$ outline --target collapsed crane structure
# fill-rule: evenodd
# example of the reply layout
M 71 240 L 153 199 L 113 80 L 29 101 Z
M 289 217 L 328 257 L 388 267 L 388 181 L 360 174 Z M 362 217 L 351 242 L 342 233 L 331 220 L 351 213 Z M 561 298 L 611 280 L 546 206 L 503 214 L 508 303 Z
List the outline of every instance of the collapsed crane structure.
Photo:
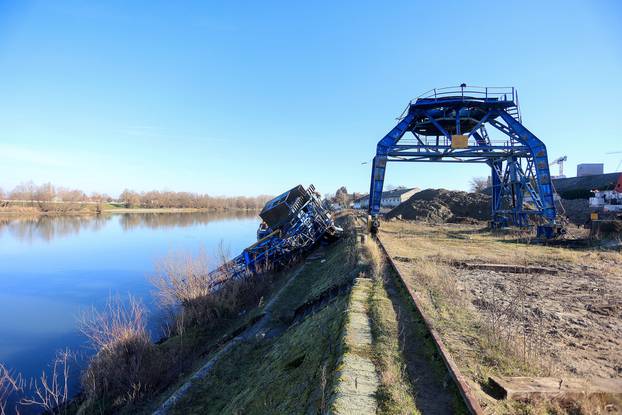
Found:
M 434 89 L 411 101 L 394 128 L 379 141 L 373 162 L 370 188 L 369 221 L 370 231 L 375 232 L 379 226 L 378 218 L 387 162 L 485 163 L 491 168 L 492 184 L 491 227 L 498 228 L 514 225 L 521 227 L 530 226 L 530 220 L 537 224 L 538 237 L 551 238 L 563 232 L 563 228 L 556 222 L 556 213 L 547 152 L 545 144 L 522 124 L 517 92 L 512 88 L 462 86 Z M 486 128 L 490 126 L 504 134 L 502 140 L 491 139 Z
M 280 269 L 296 261 L 301 255 L 310 250 L 323 240 L 329 241 L 338 238 L 342 229 L 335 225 L 332 215 L 326 206 L 322 203 L 320 195 L 311 184 L 306 190 L 303 186 L 299 185 L 267 202 L 260 214 L 262 221 L 257 232 L 257 242 L 247 248 L 240 254 L 213 271 L 209 275 L 210 289 L 216 289 L 224 282 L 248 277 L 272 270 Z

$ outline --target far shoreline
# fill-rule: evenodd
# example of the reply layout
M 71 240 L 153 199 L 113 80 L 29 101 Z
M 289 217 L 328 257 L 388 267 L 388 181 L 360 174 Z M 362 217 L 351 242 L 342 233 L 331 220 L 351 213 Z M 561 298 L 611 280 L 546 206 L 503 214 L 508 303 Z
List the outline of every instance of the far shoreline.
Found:
M 57 212 L 51 211 L 45 212 L 33 207 L 32 209 L 26 208 L 21 210 L 17 209 L 9 210 L 0 209 L 0 217 L 30 217 L 47 216 L 51 217 L 74 216 L 93 216 L 120 213 L 118 214 L 145 213 L 216 213 L 220 214 L 225 213 L 257 213 L 261 209 L 229 208 L 224 208 L 220 209 L 212 208 L 105 208 L 100 211 L 92 210 L 80 210 L 64 212 Z

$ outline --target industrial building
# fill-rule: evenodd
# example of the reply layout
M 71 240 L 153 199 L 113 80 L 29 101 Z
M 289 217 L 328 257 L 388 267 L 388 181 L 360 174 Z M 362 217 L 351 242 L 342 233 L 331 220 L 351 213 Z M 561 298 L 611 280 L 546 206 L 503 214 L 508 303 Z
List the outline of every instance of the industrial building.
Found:
M 393 208 L 399 205 L 403 202 L 409 199 L 409 198 L 420 190 L 419 188 L 399 188 L 392 190 L 383 192 L 381 200 L 381 208 Z M 354 201 L 352 207 L 355 209 L 367 209 L 369 206 L 369 195 L 366 195 Z

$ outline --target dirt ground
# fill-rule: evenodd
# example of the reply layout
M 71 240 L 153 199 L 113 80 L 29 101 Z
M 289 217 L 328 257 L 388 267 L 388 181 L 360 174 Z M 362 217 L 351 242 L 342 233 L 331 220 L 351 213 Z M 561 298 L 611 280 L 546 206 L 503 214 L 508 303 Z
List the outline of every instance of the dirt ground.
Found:
M 516 335 L 522 336 L 521 325 L 525 325 L 530 342 L 529 348 L 537 347 L 549 357 L 553 374 L 587 377 L 622 377 L 622 302 L 621 298 L 622 278 L 616 274 L 603 275 L 584 267 L 574 265 L 560 271 L 559 275 L 501 273 L 492 271 L 454 270 L 454 276 L 458 282 L 460 291 L 466 295 L 474 308 L 489 320 L 495 313 L 502 319 L 515 326 Z M 510 314 L 504 310 L 513 310 Z
M 622 253 L 589 249 L 579 250 L 526 243 L 516 234 L 493 235 L 480 225 L 450 224 L 434 225 L 410 221 L 391 221 L 382 224 L 379 236 L 403 273 L 414 288 L 424 292 L 425 306 L 458 363 L 476 384 L 483 385 L 490 374 L 515 376 L 524 375 L 622 378 Z M 540 266 L 551 268 L 553 273 L 524 273 L 500 272 L 459 266 L 465 262 Z

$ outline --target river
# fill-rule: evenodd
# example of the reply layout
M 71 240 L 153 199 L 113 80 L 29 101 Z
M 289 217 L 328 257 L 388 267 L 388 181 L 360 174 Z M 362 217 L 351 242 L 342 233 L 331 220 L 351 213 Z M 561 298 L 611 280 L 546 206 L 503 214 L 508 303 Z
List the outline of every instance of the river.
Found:
M 154 337 L 158 337 L 157 310 L 152 296 L 153 290 L 148 277 L 154 274 L 156 263 L 168 255 L 180 253 L 197 253 L 202 249 L 215 255 L 220 244 L 233 256 L 253 242 L 259 221 L 256 214 L 168 213 L 129 213 L 86 217 L 76 216 L 20 218 L 0 218 L 0 362 L 28 378 L 39 374 L 54 357 L 57 351 L 67 347 L 80 354 L 89 353 L 84 337 L 79 333 L 77 319 L 82 312 L 93 307 L 102 307 L 111 295 L 126 297 L 130 294 L 141 299 L 151 312 L 150 324 Z M 73 385 L 77 378 L 78 370 L 72 370 Z

